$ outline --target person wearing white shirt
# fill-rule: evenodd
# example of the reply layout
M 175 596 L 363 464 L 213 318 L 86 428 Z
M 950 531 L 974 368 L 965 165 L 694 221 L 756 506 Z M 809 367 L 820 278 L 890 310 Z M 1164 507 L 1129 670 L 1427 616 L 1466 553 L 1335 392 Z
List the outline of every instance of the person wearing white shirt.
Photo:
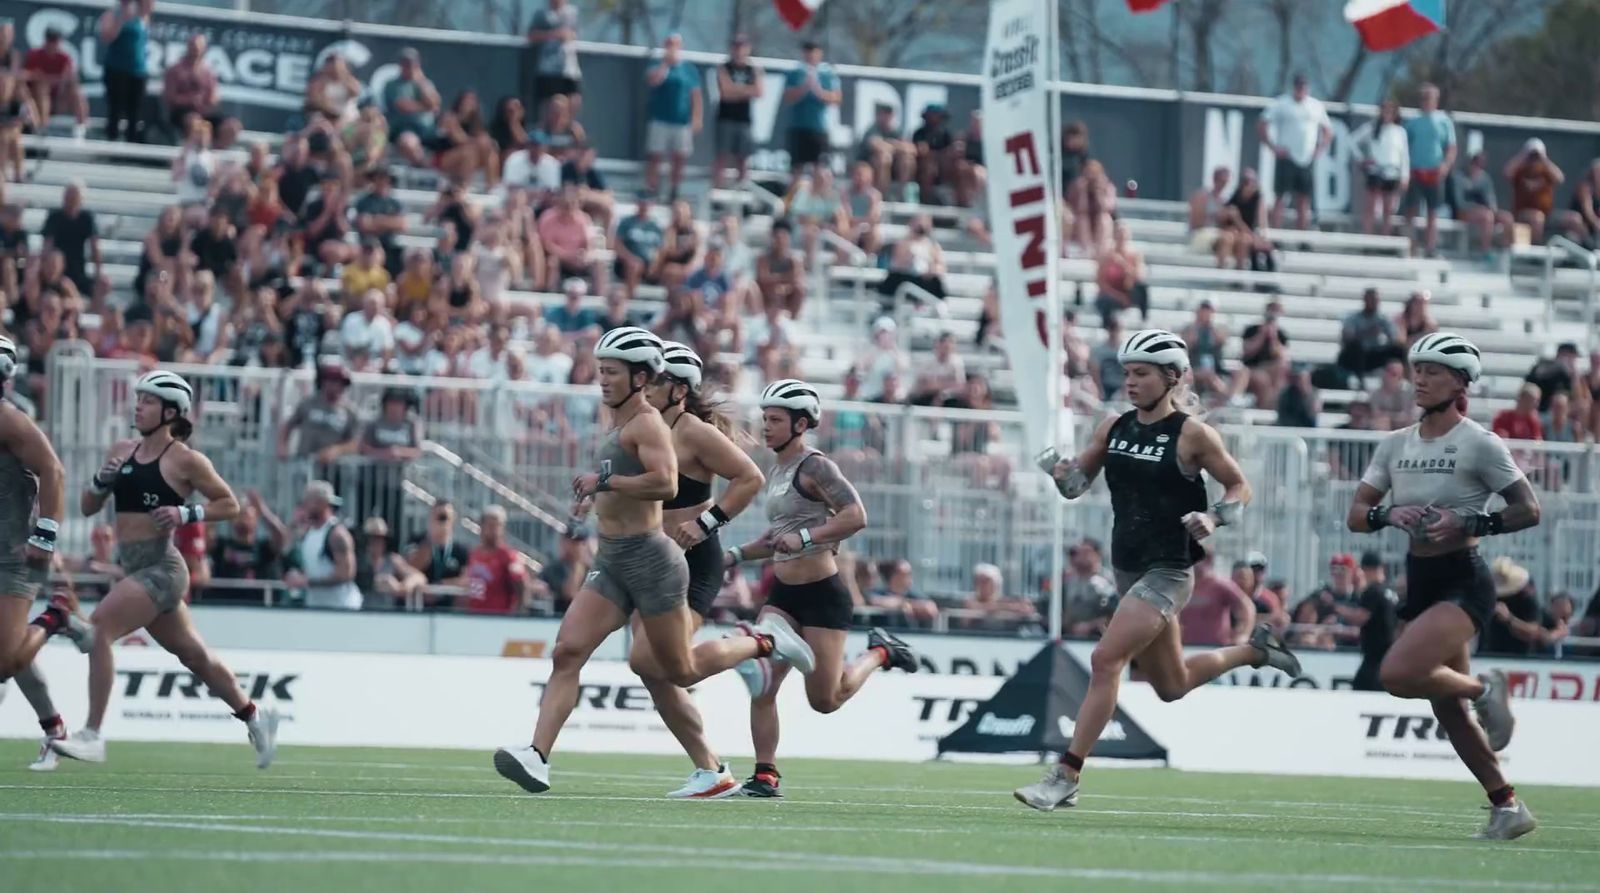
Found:
M 1273 227 L 1281 227 L 1287 202 L 1291 197 L 1295 200 L 1299 229 L 1306 229 L 1309 225 L 1311 196 L 1314 188 L 1313 168 L 1318 157 L 1328 148 L 1333 136 L 1331 122 L 1322 103 L 1309 95 L 1307 77 L 1297 73 L 1293 79 L 1291 93 L 1277 97 L 1264 111 L 1258 123 L 1258 132 L 1261 143 L 1276 154 L 1274 190 L 1278 196 L 1270 219 Z
M 1400 109 L 1397 101 L 1389 98 L 1381 104 L 1378 117 L 1359 128 L 1352 136 L 1366 179 L 1366 189 L 1361 205 L 1362 231 L 1369 234 L 1374 232 L 1375 216 L 1383 235 L 1392 234 L 1393 218 L 1401 195 L 1405 192 L 1410 178 L 1410 160 L 1409 139 L 1400 119 Z
M 545 384 L 566 384 L 569 378 L 573 364 L 572 356 L 566 352 L 562 333 L 554 327 L 547 327 L 539 334 L 536 353 L 526 359 L 527 380 Z
M 502 382 L 509 378 L 507 363 L 509 354 L 508 346 L 510 338 L 510 332 L 507 326 L 498 323 L 490 329 L 487 345 L 473 352 L 468 359 L 467 367 L 470 377 L 487 381 Z
M 544 146 L 534 137 L 524 147 L 511 153 L 502 162 L 501 180 L 497 192 L 503 198 L 512 190 L 533 190 L 537 195 L 530 197 L 530 204 L 536 207 L 542 204 L 544 196 L 559 191 L 561 187 L 561 162 L 546 151 Z
M 363 294 L 361 309 L 346 316 L 340 326 L 340 339 L 346 345 L 365 345 L 373 357 L 383 357 L 389 355 L 394 347 L 393 323 L 384 311 L 385 307 L 385 294 L 377 289 L 370 289 Z

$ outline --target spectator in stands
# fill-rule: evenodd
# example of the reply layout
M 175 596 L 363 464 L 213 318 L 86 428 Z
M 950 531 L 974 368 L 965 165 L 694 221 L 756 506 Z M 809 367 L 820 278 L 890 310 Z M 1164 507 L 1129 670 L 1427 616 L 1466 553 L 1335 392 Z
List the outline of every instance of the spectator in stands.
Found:
M 41 127 L 47 123 L 58 108 L 68 111 L 75 117 L 74 138 L 81 141 L 86 136 L 89 108 L 80 86 L 77 67 L 73 57 L 65 48 L 62 32 L 58 28 L 50 27 L 45 30 L 44 44 L 28 51 L 23 64 L 24 74 L 34 102 L 34 112 Z
M 1344 318 L 1342 326 L 1340 348 L 1336 361 L 1338 367 L 1350 375 L 1361 378 L 1384 365 L 1392 359 L 1402 359 L 1404 355 L 1394 323 L 1382 314 L 1378 289 L 1369 287 L 1362 293 L 1363 309 Z
M 1368 399 L 1374 414 L 1374 426 L 1380 430 L 1396 430 L 1409 426 L 1415 419 L 1414 391 L 1407 377 L 1405 362 L 1394 358 L 1385 364 L 1379 386 L 1370 392 Z
M 551 600 L 558 613 L 564 612 L 577 593 L 593 562 L 595 550 L 592 531 L 580 524 L 570 523 L 558 540 L 557 551 L 554 560 L 546 562 L 537 580 L 530 584 L 535 597 Z
M 981 109 L 970 111 L 968 129 L 958 137 L 956 143 L 957 156 L 955 186 L 957 204 L 963 207 L 972 207 L 985 192 L 987 173 L 984 163 Z
M 998 566 L 988 563 L 978 563 L 972 568 L 973 594 L 961 605 L 968 612 L 981 612 L 982 617 L 964 619 L 963 626 L 970 628 L 996 630 L 1012 630 L 1023 624 L 1037 623 L 1040 619 L 1037 606 L 1029 599 L 1008 597 L 1004 593 L 1003 576 Z
M 316 461 L 318 478 L 337 480 L 337 470 L 329 466 L 340 457 L 356 451 L 357 415 L 355 408 L 345 397 L 350 383 L 349 375 L 341 365 L 323 364 L 318 367 L 315 383 L 316 391 L 301 402 L 279 430 L 278 445 L 278 459 L 290 459 L 290 441 L 295 432 L 299 431 L 298 448 L 293 456 Z
M 1600 247 L 1600 159 L 1595 159 L 1586 173 L 1575 184 L 1569 208 L 1561 214 L 1561 228 L 1572 240 L 1592 250 Z
M 559 330 L 553 327 L 547 327 L 538 333 L 534 355 L 527 358 L 526 363 L 529 380 L 547 384 L 559 384 L 567 382 L 574 367 L 574 358 L 567 352 L 565 340 Z
M 1430 310 L 1431 294 L 1427 289 L 1419 289 L 1409 296 L 1396 320 L 1396 347 L 1402 350 L 1424 335 L 1439 331 L 1439 325 L 1433 317 Z
M 298 539 L 291 547 L 288 542 L 289 531 L 280 527 L 273 528 L 274 535 L 294 566 L 284 574 L 284 582 L 289 588 L 303 590 L 306 607 L 349 610 L 360 610 L 364 595 L 354 584 L 356 568 L 356 552 L 354 538 L 336 512 L 342 505 L 333 484 L 325 480 L 313 480 L 305 489 L 295 525 Z
M 87 555 L 75 556 L 68 560 L 68 569 L 74 574 L 92 574 L 105 576 L 112 582 L 122 579 L 126 574 L 118 562 L 116 537 L 114 525 L 107 523 L 97 523 L 92 526 L 90 533 L 90 548 Z
M 753 102 L 764 95 L 764 73 L 760 66 L 751 62 L 751 40 L 743 32 L 734 36 L 730 44 L 728 60 L 717 68 L 719 102 L 716 119 L 716 152 L 712 173 L 713 188 L 721 188 L 724 184 L 727 167 L 734 167 L 737 172 L 736 184 L 743 185 L 748 175 L 748 160 L 755 150 L 751 114 Z
M 217 280 L 231 285 L 233 291 L 243 284 L 239 261 L 237 235 L 225 208 L 213 207 L 206 215 L 206 226 L 191 236 L 189 246 L 197 270 L 207 272 Z
M 1286 600 L 1280 591 L 1269 586 L 1267 578 L 1269 562 L 1265 554 L 1257 550 L 1251 550 L 1243 562 L 1235 563 L 1233 576 L 1234 582 L 1251 597 L 1259 618 L 1269 623 L 1281 634 L 1286 630 L 1291 620 L 1286 604 Z
M 1283 315 L 1283 305 L 1274 299 L 1266 305 L 1262 321 L 1247 326 L 1242 333 L 1241 362 L 1243 368 L 1235 379 L 1235 395 L 1242 395 L 1247 388 L 1257 407 L 1263 408 L 1276 407 L 1278 395 L 1286 383 L 1290 369 L 1289 335 L 1283 329 L 1279 321 Z
M 1226 372 L 1223 355 L 1229 336 L 1226 328 L 1215 322 L 1215 305 L 1208 299 L 1203 299 L 1196 308 L 1194 319 L 1181 333 L 1189 349 L 1192 374 L 1197 395 L 1204 399 L 1228 393 L 1228 387 L 1225 381 Z
M 1263 112 L 1258 122 L 1258 134 L 1264 147 L 1276 155 L 1274 190 L 1277 196 L 1271 218 L 1273 227 L 1282 227 L 1284 212 L 1290 200 L 1295 202 L 1298 229 L 1307 229 L 1310 224 L 1311 202 L 1314 190 L 1314 169 L 1316 161 L 1331 143 L 1333 136 L 1331 122 L 1322 103 L 1309 95 L 1308 83 L 1304 74 L 1295 73 L 1291 91 L 1275 99 Z
M 211 198 L 218 165 L 217 159 L 211 148 L 211 126 L 202 119 L 191 116 L 184 141 L 171 166 L 171 178 L 174 182 L 179 204 L 185 211 L 185 222 L 194 227 L 202 226 L 205 218 L 205 209 Z
M 1546 224 L 1553 209 L 1555 189 L 1565 181 L 1565 174 L 1547 154 L 1543 141 L 1537 138 L 1530 138 L 1519 152 L 1508 160 L 1504 168 L 1504 175 L 1511 185 L 1513 194 L 1512 213 L 1515 221 L 1529 226 L 1532 244 L 1544 244 Z
M 74 284 L 79 295 L 90 298 L 97 307 L 111 287 L 103 267 L 101 247 L 95 215 L 84 206 L 84 186 L 76 180 L 63 190 L 61 207 L 48 212 L 40 232 L 43 239 L 42 253 L 59 250 L 63 259 L 65 275 Z M 93 260 L 94 276 L 90 275 L 88 261 Z
M 1198 189 L 1190 196 L 1188 223 L 1191 237 L 1190 250 L 1196 252 L 1210 252 L 1215 256 L 1218 268 L 1224 268 L 1235 259 L 1236 228 L 1230 225 L 1228 186 L 1232 178 L 1232 172 L 1228 167 L 1220 165 L 1212 169 L 1210 186 Z
M 947 400 L 957 396 L 965 381 L 966 373 L 962 358 L 955 351 L 955 338 L 953 333 L 946 331 L 939 334 L 934 344 L 932 354 L 918 366 L 910 391 L 910 404 L 926 406 L 943 405 Z
M 1098 393 L 1099 399 L 1108 403 L 1121 401 L 1126 374 L 1118 357 L 1123 339 L 1123 327 L 1119 318 L 1112 317 L 1104 321 L 1105 340 L 1092 350 L 1089 362 L 1089 371 Z
M 305 210 L 303 221 L 304 242 L 308 255 L 330 269 L 337 265 L 351 262 L 355 258 L 356 248 L 348 243 L 346 237 L 350 230 L 348 196 L 340 179 L 332 175 L 322 178 L 319 195 L 310 201 Z
M 797 319 L 806 299 L 806 287 L 803 264 L 792 246 L 792 227 L 787 219 L 779 219 L 773 223 L 768 250 L 760 254 L 756 262 L 756 282 L 763 306 L 774 303 L 788 313 L 790 319 Z
M 659 61 L 647 70 L 648 98 L 648 123 L 646 136 L 645 189 L 655 195 L 659 195 L 660 174 L 659 167 L 664 155 L 668 158 L 670 166 L 670 200 L 677 199 L 685 162 L 693 151 L 694 137 L 702 127 L 703 103 L 697 66 L 681 59 L 682 37 L 674 32 L 665 39 Z
M 841 236 L 870 255 L 876 255 L 880 245 L 878 229 L 881 221 L 882 205 L 882 194 L 873 182 L 873 169 L 869 162 L 856 162 L 851 169 L 851 178 L 842 198 Z
M 878 286 L 881 295 L 891 303 L 902 297 L 902 286 L 908 283 L 917 287 L 926 295 L 908 291 L 903 296 L 918 307 L 923 303 L 927 294 L 942 301 L 946 296 L 944 277 L 947 271 L 943 250 L 933 235 L 933 222 L 930 215 L 920 213 L 908 223 L 906 236 L 891 247 L 887 276 Z
M 1240 270 L 1249 269 L 1262 272 L 1272 272 L 1277 268 L 1273 256 L 1273 246 L 1266 234 L 1266 211 L 1258 177 L 1254 169 L 1246 168 L 1241 171 L 1239 184 L 1224 209 L 1224 223 L 1222 230 L 1232 248 L 1235 268 Z
M 437 117 L 441 109 L 441 100 L 438 91 L 423 72 L 420 54 L 416 49 L 408 47 L 400 52 L 398 76 L 383 86 L 382 105 L 389 124 L 391 140 L 396 149 L 413 167 L 428 167 L 427 151 L 435 136 Z
M 1397 99 L 1384 99 L 1375 119 L 1363 125 L 1352 137 L 1365 180 L 1360 209 L 1362 232 L 1370 235 L 1376 230 L 1387 236 L 1392 233 L 1394 215 L 1403 192 L 1408 189 L 1411 172 L 1409 142 Z M 1437 203 L 1428 205 L 1429 219 L 1435 223 L 1429 230 L 1436 236 Z
M 960 157 L 955 137 L 949 126 L 948 111 L 942 103 L 932 103 L 925 107 L 922 114 L 922 125 L 913 132 L 912 141 L 916 149 L 920 200 L 925 203 L 944 203 L 941 191 L 954 186 L 957 163 Z
M 209 556 L 212 578 L 219 580 L 253 580 L 274 581 L 282 578 L 282 557 L 277 538 L 260 530 L 262 519 L 271 513 L 258 492 L 251 489 L 244 494 L 238 515 L 228 525 L 217 525 L 210 545 Z M 259 603 L 259 592 L 246 592 L 251 596 Z M 207 599 L 216 597 L 216 592 L 207 594 Z M 273 526 L 281 525 L 275 517 Z
M 575 7 L 564 0 L 549 0 L 547 8 L 533 12 L 528 38 L 534 61 L 535 76 L 533 93 L 535 105 L 541 106 L 556 95 L 570 99 L 574 115 L 579 111 L 581 104 L 581 72 L 576 44 L 578 24 L 578 13 Z
M 1492 431 L 1504 439 L 1519 440 L 1543 440 L 1543 430 L 1538 411 L 1542 392 L 1540 386 L 1526 381 L 1519 389 L 1514 407 L 1497 413 L 1492 421 Z
M 341 342 L 347 346 L 362 346 L 375 358 L 387 359 L 394 349 L 393 319 L 389 314 L 385 292 L 374 286 L 362 292 L 358 307 L 345 315 L 340 325 L 339 333 Z
M 1066 201 L 1073 222 L 1072 241 L 1085 256 L 1095 256 L 1112 238 L 1117 196 L 1116 188 L 1099 160 L 1090 159 L 1085 164 L 1080 175 L 1074 179 L 1066 195 Z
M 570 184 L 577 186 L 582 209 L 590 216 L 602 232 L 609 232 L 613 220 L 614 198 L 602 174 L 595 166 L 597 152 L 593 146 L 582 146 L 577 148 L 573 157 L 562 164 L 560 181 L 563 186 Z
M 144 125 L 141 116 L 147 88 L 149 28 L 155 0 L 119 0 L 116 8 L 108 10 L 99 18 L 98 35 L 104 46 L 100 61 L 105 73 L 105 92 L 107 107 L 107 140 L 115 141 L 125 136 L 129 142 L 143 142 Z
M 1250 597 L 1230 579 L 1215 572 L 1213 555 L 1208 551 L 1194 566 L 1194 581 L 1192 595 L 1179 614 L 1182 644 L 1211 646 L 1238 645 L 1247 642 L 1256 622 L 1256 609 Z
M 366 595 L 364 608 L 402 608 L 414 602 L 420 603 L 422 589 L 427 585 L 426 577 L 406 561 L 391 545 L 389 524 L 382 516 L 374 515 L 367 518 L 362 527 L 362 548 L 358 551 L 355 584 Z
M 403 478 L 406 467 L 422 457 L 423 422 L 416 414 L 417 394 L 404 387 L 390 387 L 383 392 L 378 416 L 366 424 L 360 437 L 359 450 L 365 461 L 360 489 L 365 503 L 356 507 L 362 519 L 375 515 L 385 517 L 391 529 L 401 529 L 404 517 Z
M 937 603 L 914 589 L 913 570 L 911 563 L 904 559 L 882 563 L 879 571 L 884 584 L 867 595 L 868 605 L 886 612 L 889 617 L 899 621 L 899 625 L 905 625 L 928 628 L 936 624 L 939 612 Z
M 456 96 L 449 109 L 440 114 L 433 139 L 428 147 L 434 150 L 435 167 L 453 182 L 468 184 L 481 173 L 490 191 L 497 187 L 501 168 L 498 152 L 482 116 L 481 105 L 475 92 L 467 89 Z
M 544 208 L 563 184 L 561 162 L 548 152 L 540 134 L 535 133 L 504 158 L 497 190 L 504 199 L 518 193 L 524 193 L 531 208 Z
M 1548 411 L 1541 415 L 1541 427 L 1546 441 L 1564 443 L 1585 443 L 1589 438 L 1585 420 L 1579 415 L 1572 413 L 1572 399 L 1567 393 L 1557 393 L 1550 399 Z
M 761 370 L 763 381 L 772 381 L 782 377 L 777 373 L 781 366 L 796 357 L 796 327 L 784 304 L 778 301 L 766 301 L 761 308 L 761 314 L 743 323 L 739 334 L 747 348 L 747 361 Z M 852 373 L 860 385 L 860 371 L 853 366 L 846 374 L 846 399 L 858 399 L 850 394 L 848 381 Z
M 1497 598 L 1493 616 L 1483 632 L 1481 651 L 1486 654 L 1525 656 L 1533 654 L 1565 637 L 1567 631 L 1564 623 L 1557 629 L 1546 629 L 1541 622 L 1541 611 L 1535 587 L 1527 569 L 1517 564 L 1509 557 L 1501 556 L 1491 564 L 1491 573 Z
M 638 194 L 634 214 L 619 221 L 612 239 L 612 247 L 614 254 L 614 273 L 623 285 L 627 299 L 631 302 L 640 283 L 659 284 L 657 260 L 662 248 L 665 235 L 662 227 L 653 218 L 650 213 L 653 194 L 647 190 Z
M 1511 212 L 1499 208 L 1493 177 L 1489 174 L 1486 156 L 1481 151 L 1471 155 L 1466 171 L 1457 170 L 1452 180 L 1456 218 L 1467 225 L 1475 237 L 1478 251 L 1487 256 L 1496 248 L 1506 248 L 1510 243 L 1514 222 Z
M 1579 350 L 1575 342 L 1564 342 L 1558 346 L 1554 360 L 1542 357 L 1536 360 L 1524 380 L 1538 386 L 1540 398 L 1538 407 L 1541 412 L 1548 409 L 1551 398 L 1558 393 L 1577 394 L 1580 399 L 1588 400 L 1589 392 L 1585 378 L 1577 368 Z
M 1407 139 L 1410 181 L 1400 212 L 1406 217 L 1408 234 L 1415 242 L 1413 224 L 1416 207 L 1420 202 L 1426 213 L 1425 253 L 1430 257 L 1437 255 L 1437 214 L 1446 199 L 1444 189 L 1458 156 L 1458 149 L 1454 124 L 1448 115 L 1439 109 L 1440 90 L 1432 84 L 1424 83 L 1419 89 L 1419 114 L 1403 123 Z
M 1368 551 L 1362 554 L 1360 568 L 1365 583 L 1354 605 L 1335 605 L 1341 622 L 1360 628 L 1358 638 L 1363 661 L 1355 674 L 1353 688 L 1358 691 L 1383 691 L 1378 670 L 1395 637 L 1399 622 L 1397 615 L 1399 597 L 1387 584 L 1387 569 L 1379 553 Z
M 889 195 L 895 186 L 903 186 L 911 180 L 916 168 L 917 150 L 910 140 L 905 138 L 895 118 L 895 106 L 879 102 L 874 109 L 874 119 L 859 141 L 856 151 L 856 161 L 869 165 L 876 188 L 881 195 Z
M 366 179 L 376 169 L 384 165 L 389 143 L 388 124 L 374 98 L 367 96 L 358 100 L 356 118 L 344 126 L 340 133 L 353 175 L 356 180 Z
M 291 134 L 285 137 L 279 156 L 279 163 L 276 169 L 278 194 L 291 219 L 297 220 L 301 218 L 309 195 L 320 181 L 321 175 L 310 163 L 305 138 L 298 134 Z
M 508 158 L 512 152 L 523 147 L 531 135 L 527 127 L 526 112 L 521 100 L 513 96 L 504 96 L 498 102 L 489 126 L 489 133 L 497 148 L 502 160 Z
M 561 283 L 564 299 L 562 304 L 550 307 L 543 315 L 544 322 L 564 335 L 574 336 L 583 330 L 604 325 L 605 319 L 600 312 L 581 306 L 588 292 L 584 280 L 577 278 L 570 278 Z
M 845 215 L 842 198 L 835 184 L 832 172 L 825 166 L 803 173 L 794 180 L 785 208 L 786 216 L 800 225 L 802 234 L 802 244 L 806 266 L 813 267 L 821 234 L 823 230 L 843 235 Z
M 339 128 L 355 120 L 358 114 L 358 99 L 362 90 L 361 81 L 355 77 L 342 53 L 335 51 L 324 56 L 321 64 L 307 83 L 303 106 L 307 124 L 324 122 Z
M 1573 633 L 1572 624 L 1576 607 L 1573 597 L 1564 591 L 1550 596 L 1545 609 L 1541 613 L 1540 624 L 1544 631 L 1544 652 L 1559 654 L 1561 645 L 1568 635 Z
M 903 377 L 909 369 L 909 360 L 897 341 L 898 326 L 890 316 L 881 316 L 873 322 L 870 342 L 858 352 L 855 365 L 863 374 L 865 391 L 871 400 L 880 401 L 886 389 L 886 380 L 890 375 Z
M 669 223 L 663 234 L 660 251 L 656 255 L 654 275 L 663 285 L 676 286 L 684 282 L 700 250 L 701 239 L 692 206 L 687 200 L 680 199 L 673 201 Z
M 386 167 L 378 165 L 368 175 L 369 190 L 356 200 L 354 207 L 356 232 L 363 240 L 374 239 L 378 242 L 385 261 L 384 267 L 392 278 L 400 276 L 403 270 L 402 259 L 404 254 L 397 237 L 406 230 L 405 210 L 392 193 L 392 176 Z
M 684 287 L 708 315 L 710 325 L 716 331 L 736 325 L 742 304 L 741 295 L 736 292 L 729 274 L 725 266 L 723 248 L 720 242 L 713 241 L 707 245 L 698 268 L 686 278 Z
M 413 541 L 406 555 L 409 564 L 424 574 L 429 585 L 465 586 L 465 572 L 471 559 L 469 547 L 455 540 L 456 510 L 449 500 L 439 500 L 431 509 L 425 533 Z
M 1095 304 L 1104 321 L 1124 310 L 1138 308 L 1142 322 L 1149 320 L 1149 291 L 1145 281 L 1147 274 L 1143 254 L 1132 242 L 1131 231 L 1126 221 L 1115 224 L 1113 241 L 1100 252 L 1097 259 L 1096 283 L 1098 292 Z
M 1335 637 L 1349 637 L 1353 630 L 1339 629 L 1339 608 L 1356 605 L 1355 594 L 1360 584 L 1360 574 L 1355 556 L 1348 553 L 1339 553 L 1330 557 L 1327 581 L 1296 606 L 1294 613 L 1296 624 L 1309 622 L 1328 627 L 1327 633 Z M 1302 619 L 1308 616 L 1304 610 L 1309 605 L 1313 610 L 1309 613 L 1310 621 Z
M 531 595 L 530 582 L 522 556 L 505 542 L 506 510 L 497 504 L 485 507 L 480 517 L 480 544 L 471 551 L 464 577 L 467 590 L 464 606 L 470 613 L 507 614 L 523 612 L 528 608 Z
M 220 113 L 220 87 L 217 75 L 205 58 L 207 39 L 203 33 L 195 33 L 188 38 L 184 55 L 167 67 L 163 77 L 162 98 L 167 110 L 169 123 L 174 134 L 187 132 L 191 114 L 205 120 L 214 130 L 219 148 L 230 148 L 239 133 L 239 122 Z
M 1075 638 L 1098 638 L 1103 634 L 1117 605 L 1118 595 L 1115 585 L 1103 568 L 1103 554 L 1100 542 L 1086 538 L 1069 548 L 1068 563 L 1063 582 L 1063 634 Z
M 783 102 L 788 107 L 788 135 L 791 172 L 795 177 L 804 169 L 823 164 L 830 150 L 827 119 L 829 106 L 838 106 L 842 100 L 841 80 L 831 65 L 823 61 L 822 46 L 814 40 L 807 40 L 802 45 L 803 64 L 786 74 Z
M 1068 196 L 1074 183 L 1080 178 L 1092 157 L 1090 148 L 1089 129 L 1083 121 L 1077 120 L 1063 126 L 1061 140 L 1061 174 L 1062 178 L 1061 191 L 1062 196 Z
M 1276 406 L 1277 414 L 1276 425 L 1281 427 L 1304 428 L 1318 428 L 1318 419 L 1322 406 L 1321 399 L 1311 379 L 1311 372 L 1308 366 L 1298 364 L 1292 368 L 1285 386 L 1279 394 Z
M 185 290 L 185 299 L 181 308 L 183 319 L 189 330 L 190 355 L 185 361 L 206 364 L 221 363 L 228 355 L 234 334 L 225 311 L 215 304 L 216 280 L 209 270 L 200 270 L 192 275 Z

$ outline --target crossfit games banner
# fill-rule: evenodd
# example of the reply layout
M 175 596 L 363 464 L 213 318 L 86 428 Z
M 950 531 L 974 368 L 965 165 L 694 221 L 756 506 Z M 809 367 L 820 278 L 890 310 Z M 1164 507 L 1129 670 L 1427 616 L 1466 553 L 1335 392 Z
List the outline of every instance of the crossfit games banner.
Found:
M 1052 138 L 1049 128 L 1049 79 L 1047 41 L 1053 43 L 1048 6 L 1032 0 L 996 0 L 991 4 L 983 90 L 983 149 L 988 165 L 987 196 L 995 256 L 996 282 L 1005 341 L 1026 431 L 1028 456 L 1057 443 L 1053 428 L 1061 407 L 1052 405 L 1053 386 L 1062 371 L 1051 369 L 1048 345 L 1043 339 L 1052 325 L 1048 302 L 1059 250 L 1056 178 L 1052 176 Z

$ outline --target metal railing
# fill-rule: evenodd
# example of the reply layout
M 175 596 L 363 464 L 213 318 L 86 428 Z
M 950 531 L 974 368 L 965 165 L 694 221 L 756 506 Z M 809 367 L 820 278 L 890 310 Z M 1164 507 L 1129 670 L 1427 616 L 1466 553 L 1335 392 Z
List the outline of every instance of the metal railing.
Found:
M 1569 259 L 1588 270 L 1588 286 L 1584 291 L 1582 301 L 1583 322 L 1587 337 L 1587 348 L 1593 349 L 1600 344 L 1600 335 L 1597 335 L 1594 308 L 1597 292 L 1600 288 L 1600 255 L 1563 236 L 1558 235 L 1548 238 L 1544 264 L 1543 295 L 1545 302 L 1544 330 L 1549 331 L 1553 323 L 1554 307 L 1554 280 L 1557 249 L 1565 253 Z

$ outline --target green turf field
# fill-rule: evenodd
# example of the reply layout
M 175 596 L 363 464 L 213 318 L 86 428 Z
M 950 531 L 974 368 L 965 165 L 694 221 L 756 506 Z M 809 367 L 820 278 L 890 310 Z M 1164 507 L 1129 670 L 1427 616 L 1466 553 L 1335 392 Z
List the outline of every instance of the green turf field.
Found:
M 531 797 L 493 773 L 488 752 L 285 748 L 270 771 L 256 772 L 247 747 L 113 743 L 108 765 L 67 764 L 51 775 L 27 772 L 34 743 L 0 743 L 0 889 L 10 893 L 93 891 L 293 891 L 452 891 L 802 891 L 1221 890 L 1590 891 L 1600 889 L 1600 802 L 1589 789 L 1527 788 L 1522 793 L 1545 825 L 1521 841 L 1502 845 L 1468 839 L 1483 819 L 1477 788 L 1463 784 L 1200 775 L 1161 770 L 1092 769 L 1080 807 L 1042 815 L 1015 803 L 1008 791 L 1036 777 L 1036 767 L 795 761 L 783 765 L 789 798 L 783 801 L 670 802 L 659 798 L 687 775 L 684 760 L 562 754 L 556 760 L 553 792 Z

